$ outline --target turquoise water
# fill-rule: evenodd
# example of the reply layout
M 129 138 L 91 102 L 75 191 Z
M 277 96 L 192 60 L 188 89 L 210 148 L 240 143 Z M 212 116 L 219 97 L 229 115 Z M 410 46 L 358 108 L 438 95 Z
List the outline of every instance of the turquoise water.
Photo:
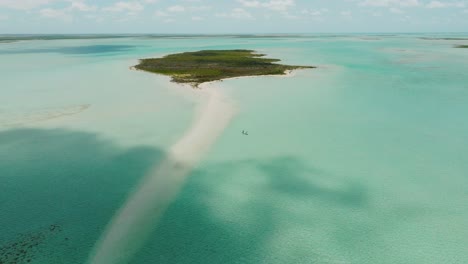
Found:
M 316 65 L 319 69 L 299 71 L 291 78 L 264 77 L 227 80 L 216 84 L 238 107 L 238 113 L 207 156 L 191 173 L 180 192 L 131 263 L 465 263 L 468 258 L 468 114 L 468 53 L 466 49 L 454 49 L 454 44 L 466 44 L 466 40 L 422 39 L 420 35 L 366 36 L 320 36 L 251 37 L 129 37 L 125 38 L 29 40 L 0 44 L 0 227 L 0 260 L 7 263 L 53 264 L 58 263 L 85 263 L 105 227 L 141 178 L 165 156 L 168 150 L 187 130 L 196 116 L 197 102 L 165 77 L 129 70 L 140 58 L 191 50 L 241 48 L 255 49 L 290 64 Z M 239 132 L 249 130 L 248 138 Z

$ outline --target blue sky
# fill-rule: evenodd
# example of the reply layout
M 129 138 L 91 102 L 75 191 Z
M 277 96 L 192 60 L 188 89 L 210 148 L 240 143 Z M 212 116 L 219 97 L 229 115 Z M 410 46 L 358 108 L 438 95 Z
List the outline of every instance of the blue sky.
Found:
M 100 1 L 84 0 L 0 0 L 0 34 L 5 33 L 227 33 L 311 33 L 344 32 L 468 32 L 468 0 L 296 0 L 119 0 L 104 0 Z

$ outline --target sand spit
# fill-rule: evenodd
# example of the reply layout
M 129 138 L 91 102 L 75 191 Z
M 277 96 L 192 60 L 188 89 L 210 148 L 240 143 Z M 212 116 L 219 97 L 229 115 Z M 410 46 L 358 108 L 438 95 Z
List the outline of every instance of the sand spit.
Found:
M 119 264 L 128 263 L 136 252 L 143 246 L 158 220 L 177 195 L 188 175 L 223 132 L 237 111 L 236 107 L 229 99 L 225 97 L 218 85 L 222 80 L 271 76 L 278 77 L 293 77 L 297 70 L 288 70 L 282 75 L 269 75 L 234 77 L 200 84 L 197 89 L 188 89 L 194 87 L 189 84 L 179 84 L 177 90 L 183 96 L 188 98 L 201 97 L 202 101 L 196 118 L 191 127 L 179 141 L 171 147 L 165 159 L 159 164 L 142 180 L 134 193 L 130 195 L 126 202 L 116 214 L 96 245 L 89 259 L 89 264 Z
M 128 263 L 136 252 L 140 249 L 164 212 L 177 195 L 189 173 L 216 141 L 235 114 L 235 109 L 217 87 L 207 87 L 196 91 L 203 95 L 203 102 L 199 111 L 198 116 L 192 126 L 187 132 L 169 151 L 167 157 L 142 180 L 134 193 L 130 195 L 127 201 L 114 217 L 96 245 L 89 260 L 89 264 L 113 264 Z M 187 90 L 193 92 L 192 88 Z

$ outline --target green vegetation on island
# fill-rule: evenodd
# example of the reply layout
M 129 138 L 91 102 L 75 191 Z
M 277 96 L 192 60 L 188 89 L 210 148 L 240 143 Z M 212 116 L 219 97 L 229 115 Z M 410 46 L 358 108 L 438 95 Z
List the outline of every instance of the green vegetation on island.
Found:
M 455 48 L 468 48 L 468 45 L 456 45 Z
M 141 59 L 139 64 L 134 67 L 140 70 L 171 76 L 173 81 L 177 83 L 188 83 L 197 86 L 202 83 L 236 77 L 249 76 L 272 75 L 284 75 L 290 70 L 310 68 L 316 68 L 311 66 L 294 66 L 277 64 L 278 59 L 264 58 L 264 54 L 258 54 L 251 50 L 203 50 L 203 51 L 179 53 L 166 56 L 162 58 Z

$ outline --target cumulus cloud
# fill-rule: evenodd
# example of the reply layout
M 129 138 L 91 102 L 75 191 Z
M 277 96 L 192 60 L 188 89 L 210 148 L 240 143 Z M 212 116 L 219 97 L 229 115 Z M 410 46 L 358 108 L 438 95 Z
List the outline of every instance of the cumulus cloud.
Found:
M 178 16 L 182 13 L 190 13 L 190 14 L 186 16 L 192 19 L 191 20 L 195 21 L 199 21 L 204 20 L 203 11 L 207 11 L 212 9 L 212 6 L 206 6 L 202 5 L 194 6 L 172 5 L 174 6 L 170 6 L 163 10 L 158 10 L 154 12 L 154 17 L 167 20 L 175 20 L 174 18 Z M 194 2 L 194 0 L 185 0 L 185 2 Z M 170 22 L 165 22 L 167 23 L 172 22 L 174 21 L 168 21 Z
M 253 19 L 253 16 L 247 11 L 241 8 L 235 8 L 228 13 L 219 13 L 215 15 L 218 17 L 223 17 L 237 19 Z
M 192 18 L 190 18 L 194 21 L 200 21 L 204 20 L 204 18 L 200 16 L 192 16 Z
M 359 2 L 359 5 L 364 6 L 385 7 L 397 6 L 404 7 L 412 7 L 421 6 L 421 2 L 418 0 L 364 0 Z
M 84 12 L 96 11 L 97 10 L 97 6 L 87 4 L 83 1 L 77 0 L 79 1 L 74 1 L 72 0 L 71 3 L 71 7 L 69 7 L 73 10 L 76 10 Z
M 429 8 L 441 8 L 446 6 L 447 5 L 443 3 L 438 1 L 434 1 L 430 2 L 427 6 Z
M 285 11 L 289 8 L 295 6 L 295 0 L 273 0 L 267 1 L 247 0 L 238 0 L 239 4 L 240 2 L 244 7 L 255 8 L 265 8 L 278 11 Z
M 392 13 L 399 14 L 403 14 L 404 12 L 404 11 L 398 8 L 394 7 L 393 7 L 388 10 Z
M 42 6 L 50 3 L 54 1 L 55 0 L 0 0 L 0 7 L 10 8 L 13 9 L 28 10 Z
M 138 2 L 124 2 L 123 1 L 115 3 L 112 5 L 104 8 L 104 11 L 115 12 L 127 12 L 136 13 L 142 11 L 144 8 L 144 6 Z
M 185 11 L 185 7 L 181 5 L 176 5 L 168 7 L 168 9 L 166 9 L 170 12 L 183 12 Z
M 65 10 L 56 9 L 48 8 L 44 8 L 39 11 L 40 15 L 43 17 L 49 18 L 58 19 L 66 21 L 70 21 L 72 20 L 72 16 Z
M 341 10 L 340 15 L 346 18 L 351 18 L 352 16 L 352 12 L 347 10 L 346 11 L 342 11 Z
M 427 8 L 431 8 L 431 9 L 435 8 L 439 8 L 456 7 L 461 8 L 465 7 L 465 3 L 463 2 L 450 2 L 444 1 L 446 2 L 436 1 L 432 1 L 426 5 Z
M 301 12 L 301 14 L 311 16 L 321 16 L 329 11 L 327 8 L 323 8 L 319 9 L 303 9 Z
M 157 10 L 156 12 L 155 10 L 154 16 L 159 17 L 168 17 L 171 16 L 167 13 L 163 11 L 159 10 Z
M 204 11 L 211 10 L 212 8 L 212 6 L 208 6 L 204 5 L 206 6 L 194 6 L 187 8 L 191 11 L 195 12 Z

